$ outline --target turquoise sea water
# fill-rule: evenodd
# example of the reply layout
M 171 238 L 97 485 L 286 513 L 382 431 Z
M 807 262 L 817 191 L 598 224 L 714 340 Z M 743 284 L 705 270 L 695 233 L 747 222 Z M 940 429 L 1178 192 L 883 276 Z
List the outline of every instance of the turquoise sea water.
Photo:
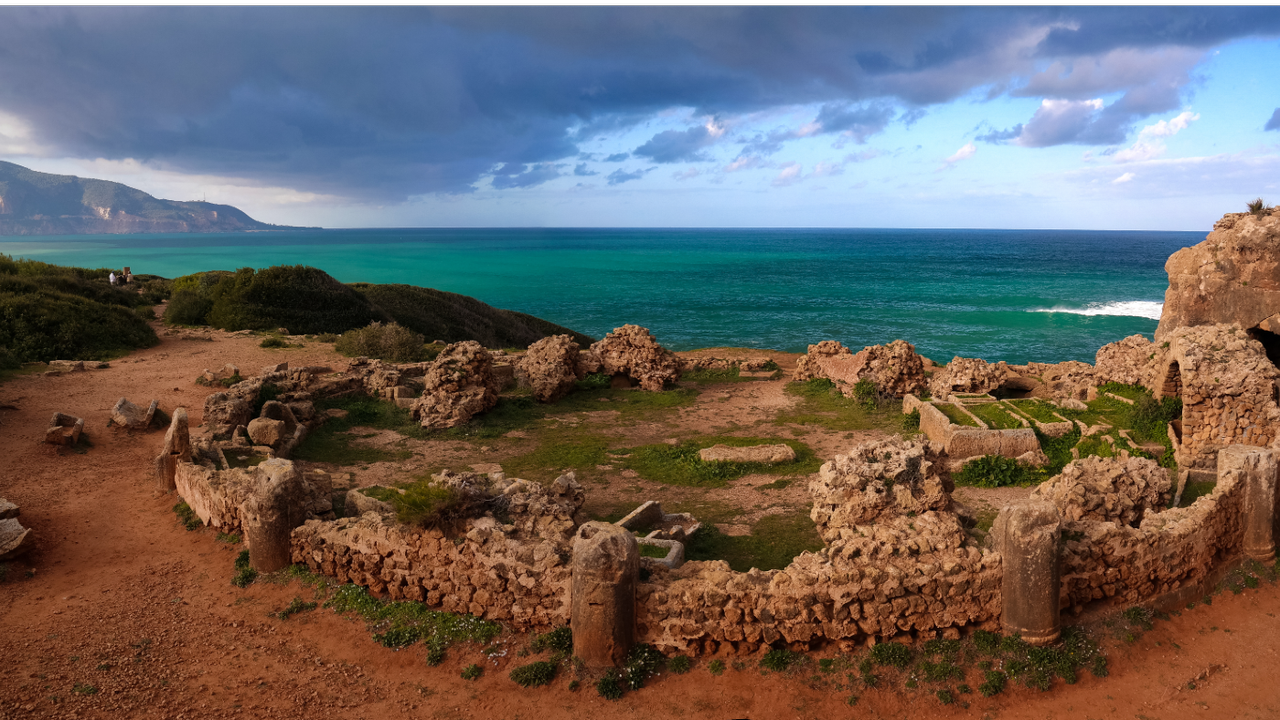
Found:
M 1203 240 L 1201 232 L 812 229 L 685 230 L 537 229 L 374 229 L 204 235 L 133 235 L 0 238 L 0 253 L 61 264 L 89 267 L 131 267 L 134 272 L 174 277 L 203 270 L 294 264 L 317 266 L 344 282 L 406 283 L 466 294 L 498 307 L 526 312 L 597 337 L 626 322 L 647 326 L 664 345 L 678 350 L 718 346 L 757 347 L 803 352 L 808 344 L 835 338 L 854 349 L 904 338 L 925 355 L 942 362 L 956 355 L 1013 362 L 1079 360 L 1091 362 L 1098 347 L 1135 333 L 1150 335 L 1156 327 L 1167 279 L 1162 266 L 1172 252 Z

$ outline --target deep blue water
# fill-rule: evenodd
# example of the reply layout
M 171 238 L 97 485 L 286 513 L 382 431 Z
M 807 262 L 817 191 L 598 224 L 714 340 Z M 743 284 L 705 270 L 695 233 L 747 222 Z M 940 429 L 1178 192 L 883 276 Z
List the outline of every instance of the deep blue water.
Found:
M 0 253 L 87 268 L 131 266 L 133 272 L 174 277 L 203 270 L 295 264 L 315 265 L 344 282 L 407 283 L 470 295 L 492 305 L 532 314 L 597 337 L 626 322 L 647 326 L 664 345 L 678 350 L 721 345 L 801 351 L 822 339 L 837 339 L 854 349 L 904 338 L 925 355 L 942 362 L 956 355 L 1014 362 L 1080 360 L 1091 362 L 1098 347 L 1132 334 L 1154 332 L 1168 279 L 1162 267 L 1171 252 L 1204 240 L 1201 232 L 1030 231 L 1023 230 L 741 229 L 718 230 L 624 229 L 371 229 L 204 235 L 131 235 L 0 238 Z

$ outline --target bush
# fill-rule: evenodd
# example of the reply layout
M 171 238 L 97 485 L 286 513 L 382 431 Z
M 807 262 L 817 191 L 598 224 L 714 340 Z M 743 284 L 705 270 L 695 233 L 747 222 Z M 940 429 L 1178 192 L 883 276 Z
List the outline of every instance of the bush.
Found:
M 956 485 L 992 488 L 1000 487 L 1023 486 L 1038 484 L 1048 478 L 1042 469 L 1020 463 L 1015 459 L 994 455 L 989 455 L 968 461 L 958 473 L 953 474 L 953 479 Z
M 396 323 L 383 324 L 375 321 L 366 327 L 348 331 L 340 336 L 334 345 L 336 351 L 349 357 L 363 356 L 398 363 L 421 362 L 427 359 L 427 354 L 424 337 Z
M 288 342 L 279 337 L 272 336 L 263 339 L 260 343 L 260 347 L 265 348 L 287 348 L 292 346 Z
M 564 626 L 547 633 L 536 636 L 531 643 L 531 647 L 534 652 L 541 652 L 545 650 L 550 650 L 554 653 L 565 656 L 572 654 L 573 646 L 572 629 L 568 626 Z
M 618 700 L 624 695 L 624 686 L 616 671 L 610 670 L 596 683 L 596 688 L 599 695 L 609 700 Z
M 675 674 L 684 674 L 690 671 L 692 664 L 692 660 L 687 656 L 679 655 L 672 658 L 668 661 L 668 669 Z
M 257 571 L 250 566 L 250 554 L 249 550 L 243 550 L 239 554 L 234 564 L 235 572 L 231 582 L 237 587 L 245 588 L 255 580 L 258 574 Z
M 224 330 L 263 330 L 284 327 L 296 334 L 314 334 L 328 332 L 342 332 L 382 318 L 382 314 L 370 305 L 364 297 L 319 269 L 299 265 L 295 266 L 274 266 L 257 272 L 252 268 L 242 268 L 233 274 L 221 274 L 211 286 L 202 278 L 193 282 L 181 277 L 174 282 L 175 296 L 181 287 L 206 288 L 200 293 L 212 303 L 207 315 L 208 324 Z
M 877 665 L 889 665 L 901 669 L 907 668 L 911 663 L 913 656 L 913 652 L 911 648 L 903 644 L 894 642 L 886 642 L 877 644 L 871 648 L 871 658 Z
M 760 667 L 766 670 L 777 672 L 785 671 L 795 664 L 802 660 L 804 656 L 783 648 L 776 648 L 770 650 L 760 661 Z
M 461 678 L 465 680 L 474 680 L 480 678 L 483 673 L 483 669 L 477 664 L 471 664 L 462 670 L 461 674 Z
M 0 347 L 4 347 L 20 362 L 60 359 L 110 359 L 135 349 L 153 346 L 159 341 L 151 327 L 132 309 L 142 306 L 137 295 L 119 290 L 106 284 L 82 281 L 73 273 L 31 277 L 24 273 L 7 274 L 0 271 Z
M 1265 204 L 1264 200 L 1260 197 L 1246 204 L 1250 213 L 1255 216 L 1260 216 L 1269 211 L 1271 208 Z
M 540 661 L 515 668 L 510 672 L 510 678 L 522 687 L 530 688 L 549 684 L 556 674 L 557 664 L 549 661 Z
M 471 505 L 468 498 L 454 488 L 433 486 L 426 483 L 418 483 L 407 488 L 404 494 L 392 499 L 397 511 L 398 518 L 403 523 L 424 528 L 440 528 L 449 529 L 470 516 L 469 512 Z
M 184 289 L 173 293 L 165 309 L 163 320 L 168 325 L 206 325 L 209 312 L 213 304 L 211 299 L 201 296 L 196 290 Z
M 0 346 L 0 370 L 11 370 L 21 368 L 21 361 L 11 352 L 6 347 Z

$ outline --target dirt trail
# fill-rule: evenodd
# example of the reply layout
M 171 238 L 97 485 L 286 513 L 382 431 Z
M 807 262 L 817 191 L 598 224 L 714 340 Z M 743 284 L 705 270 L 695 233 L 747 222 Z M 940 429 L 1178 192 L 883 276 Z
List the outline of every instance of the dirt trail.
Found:
M 257 583 L 242 591 L 229 583 L 236 549 L 219 542 L 212 531 L 186 532 L 173 519 L 174 496 L 154 493 L 150 467 L 164 435 L 159 431 L 136 433 L 106 428 L 110 408 L 121 395 L 140 403 L 157 397 L 166 413 L 184 404 L 198 423 L 207 389 L 192 383 L 202 370 L 231 362 L 249 373 L 270 362 L 340 365 L 327 344 L 291 350 L 262 350 L 257 338 L 216 333 L 163 334 L 161 345 L 113 362 L 109 369 L 53 376 L 24 376 L 0 385 L 0 413 L 0 495 L 22 506 L 21 522 L 34 530 L 35 549 L 21 561 L 9 563 L 0 598 L 0 718 L 525 718 L 614 717 L 891 718 L 929 715 L 941 718 L 1267 718 L 1280 716 L 1280 686 L 1275 681 L 1280 586 L 1228 594 L 1157 625 L 1135 643 L 1110 648 L 1111 676 L 1100 680 L 1085 673 L 1074 687 L 1057 683 L 1049 694 L 1014 687 L 993 699 L 964 695 L 969 707 L 942 706 L 927 692 L 884 689 L 862 692 L 856 707 L 845 703 L 848 693 L 808 687 L 803 677 L 761 676 L 752 657 L 746 669 L 712 677 L 702 659 L 687 676 L 664 675 L 618 702 L 603 701 L 590 686 L 572 693 L 560 677 L 548 688 L 521 690 L 506 675 L 518 661 L 511 652 L 476 681 L 461 680 L 459 670 L 470 663 L 488 663 L 475 647 L 453 647 L 441 667 L 427 667 L 421 646 L 395 652 L 376 645 L 362 624 L 320 610 L 281 620 L 268 615 L 311 591 L 303 586 Z M 83 417 L 93 446 L 83 455 L 42 444 L 45 425 L 55 410 Z M 772 398 L 742 398 L 747 409 Z

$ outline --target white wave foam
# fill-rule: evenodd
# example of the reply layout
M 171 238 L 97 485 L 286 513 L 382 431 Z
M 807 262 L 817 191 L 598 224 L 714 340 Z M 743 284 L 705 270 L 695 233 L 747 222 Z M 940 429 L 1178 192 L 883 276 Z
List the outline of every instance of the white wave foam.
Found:
M 1091 303 L 1083 308 L 1074 308 L 1058 307 L 1033 310 L 1033 312 L 1066 313 L 1090 316 L 1106 315 L 1121 316 L 1134 316 L 1157 320 L 1161 318 L 1163 303 L 1151 301 L 1125 301 L 1106 303 Z

